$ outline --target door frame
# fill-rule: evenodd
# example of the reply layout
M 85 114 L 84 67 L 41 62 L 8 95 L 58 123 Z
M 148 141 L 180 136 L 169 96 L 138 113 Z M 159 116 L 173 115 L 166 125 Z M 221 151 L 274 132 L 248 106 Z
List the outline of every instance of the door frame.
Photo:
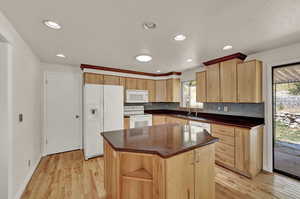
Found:
M 276 137 L 274 121 L 275 121 L 275 109 L 274 103 L 276 103 L 275 98 L 273 85 L 274 83 L 274 70 L 277 68 L 279 68 L 291 66 L 300 64 L 300 61 L 295 61 L 297 62 L 292 62 L 285 64 L 278 65 L 272 66 L 271 77 L 272 83 L 271 81 L 272 87 L 271 85 L 272 95 L 272 100 L 271 98 L 272 104 L 272 162 L 273 172 L 274 172 L 290 177 L 295 179 L 300 180 L 300 176 L 297 176 L 277 169 L 275 169 L 275 151 L 274 153 L 275 145 L 275 135 Z
M 42 98 L 43 105 L 42 109 L 43 113 L 42 115 L 43 119 L 42 126 L 43 124 L 42 131 L 42 156 L 46 156 L 49 154 L 47 150 L 47 143 L 46 145 L 47 139 L 47 101 L 46 103 L 47 95 L 47 75 L 50 73 L 63 73 L 77 75 L 79 76 L 78 81 L 79 79 L 78 85 L 78 89 L 79 107 L 80 123 L 78 131 L 79 131 L 79 138 L 80 136 L 79 145 L 79 149 L 82 149 L 83 147 L 83 132 L 82 127 L 83 127 L 82 123 L 83 119 L 82 108 L 82 73 L 71 72 L 65 71 L 44 71 L 43 74 L 42 85 L 43 83 L 43 90 L 42 94 L 43 100 Z

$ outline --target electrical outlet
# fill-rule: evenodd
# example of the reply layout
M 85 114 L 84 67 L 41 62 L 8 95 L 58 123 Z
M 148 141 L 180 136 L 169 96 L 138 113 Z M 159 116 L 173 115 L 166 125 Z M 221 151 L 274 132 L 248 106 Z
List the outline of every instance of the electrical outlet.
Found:
M 228 112 L 229 109 L 228 106 L 224 106 L 224 112 Z
M 218 108 L 218 111 L 221 111 L 221 106 L 218 106 L 217 110 Z
M 32 167 L 31 166 L 31 160 L 28 160 L 28 168 Z

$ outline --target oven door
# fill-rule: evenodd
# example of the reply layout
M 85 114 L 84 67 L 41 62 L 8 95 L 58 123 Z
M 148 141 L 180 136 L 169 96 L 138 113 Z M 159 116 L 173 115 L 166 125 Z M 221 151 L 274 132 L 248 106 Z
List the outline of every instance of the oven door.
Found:
M 130 128 L 136 128 L 148 126 L 152 126 L 152 117 L 150 116 L 151 117 L 147 116 L 132 116 L 134 117 L 130 117 Z

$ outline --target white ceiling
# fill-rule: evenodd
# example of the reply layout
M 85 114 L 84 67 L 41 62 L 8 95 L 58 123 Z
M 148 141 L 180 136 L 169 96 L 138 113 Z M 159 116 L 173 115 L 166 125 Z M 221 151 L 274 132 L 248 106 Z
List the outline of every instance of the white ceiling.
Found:
M 182 71 L 200 65 L 204 61 L 240 51 L 247 54 L 290 44 L 300 42 L 300 0 L 294 0 L 159 0 L 69 0 L 53 0 L 49 1 L 37 0 L 0 0 L 1 10 L 9 19 L 21 35 L 29 44 L 42 61 L 53 63 L 64 63 L 77 65 L 82 63 L 103 66 L 150 72 Z M 57 31 L 49 29 L 42 24 L 43 19 L 50 19 L 58 22 L 63 26 L 62 30 Z M 134 57 L 141 53 L 150 53 L 154 59 L 149 63 L 138 63 Z M 141 24 L 146 21 L 154 21 L 157 25 L 157 29 L 148 31 L 143 29 Z M 186 34 L 187 38 L 184 42 L 177 42 L 172 39 L 178 33 Z M 228 44 L 232 45 L 234 49 L 227 51 L 222 51 L 223 46 Z M 64 53 L 67 57 L 66 59 L 56 58 L 56 53 Z M 194 62 L 186 63 L 187 58 L 192 58 Z

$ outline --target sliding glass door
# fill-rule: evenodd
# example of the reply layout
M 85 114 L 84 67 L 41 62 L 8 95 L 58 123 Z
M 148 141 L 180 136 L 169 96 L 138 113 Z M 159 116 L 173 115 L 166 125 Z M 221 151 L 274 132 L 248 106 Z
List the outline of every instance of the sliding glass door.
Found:
M 273 149 L 274 171 L 296 178 L 300 179 L 300 63 L 299 63 L 282 66 L 274 67 L 273 70 L 273 134 L 274 136 Z

